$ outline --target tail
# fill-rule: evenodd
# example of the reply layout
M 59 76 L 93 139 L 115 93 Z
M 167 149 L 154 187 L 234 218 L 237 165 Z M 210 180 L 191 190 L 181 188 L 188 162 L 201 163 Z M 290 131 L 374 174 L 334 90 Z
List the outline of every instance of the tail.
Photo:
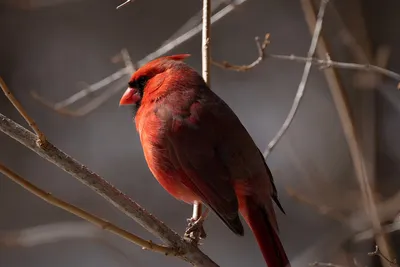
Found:
M 275 220 L 275 218 L 269 218 L 268 213 L 265 206 L 262 206 L 254 201 L 251 197 L 246 197 L 241 206 L 241 212 L 244 218 L 249 226 L 252 230 L 254 234 L 264 258 L 268 266 L 269 267 L 290 267 L 290 263 L 280 240 L 278 234 L 272 224 L 271 220 Z M 273 209 L 272 204 L 270 209 Z

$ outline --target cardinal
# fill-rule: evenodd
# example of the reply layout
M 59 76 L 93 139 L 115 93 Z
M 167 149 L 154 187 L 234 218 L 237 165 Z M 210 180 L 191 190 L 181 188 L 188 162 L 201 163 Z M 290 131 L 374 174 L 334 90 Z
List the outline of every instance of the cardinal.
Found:
M 228 105 L 215 93 L 211 90 L 200 75 L 183 61 L 190 54 L 181 54 L 161 57 L 147 63 L 137 70 L 130 78 L 127 89 L 120 100 L 120 105 L 133 105 L 135 112 L 135 123 L 149 169 L 164 189 L 177 199 L 190 204 L 201 203 L 212 210 L 235 235 L 244 236 L 244 229 L 238 213 L 240 213 L 254 234 L 266 263 L 270 267 L 289 267 L 290 263 L 278 235 L 278 227 L 273 202 L 284 212 L 278 198 L 272 175 L 260 151 L 239 119 Z

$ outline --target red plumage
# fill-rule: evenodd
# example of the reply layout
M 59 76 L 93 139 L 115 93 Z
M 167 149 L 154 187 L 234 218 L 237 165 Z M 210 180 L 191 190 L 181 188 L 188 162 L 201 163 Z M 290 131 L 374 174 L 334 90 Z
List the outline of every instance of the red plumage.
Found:
M 129 86 L 120 101 L 120 105 L 134 104 L 136 108 L 135 124 L 143 147 L 145 158 L 152 173 L 162 186 L 174 197 L 192 205 L 196 201 L 201 202 L 213 210 L 236 235 L 244 235 L 243 227 L 238 215 L 239 211 L 253 231 L 265 260 L 269 267 L 289 267 L 290 263 L 278 236 L 278 227 L 272 201 L 284 212 L 279 202 L 271 173 L 260 151 L 245 128 L 230 107 L 208 87 L 201 76 L 193 69 L 181 61 L 190 55 L 185 54 L 159 58 L 148 63 L 135 72 L 130 79 Z

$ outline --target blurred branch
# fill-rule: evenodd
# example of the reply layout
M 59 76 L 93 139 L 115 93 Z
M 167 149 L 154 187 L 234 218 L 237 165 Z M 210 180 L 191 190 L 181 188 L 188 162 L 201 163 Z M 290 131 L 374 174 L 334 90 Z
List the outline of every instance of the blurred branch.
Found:
M 308 79 L 312 64 L 313 62 L 307 61 L 305 65 L 301 81 L 298 87 L 296 95 L 291 108 L 287 117 L 283 124 L 275 136 L 270 142 L 265 150 L 263 154 L 266 159 L 275 146 L 282 137 L 289 127 L 294 118 L 295 114 L 296 114 L 304 93 Z M 322 26 L 325 10 L 329 0 L 321 0 L 321 2 L 318 14 L 318 18 L 315 24 L 315 29 L 313 30 L 313 34 L 310 47 L 307 56 L 308 58 L 312 58 L 316 50 L 319 37 L 321 32 Z
M 47 100 L 34 91 L 31 92 L 32 97 L 37 100 L 41 103 L 54 111 L 64 115 L 75 116 L 82 116 L 87 114 L 94 110 L 105 102 L 111 97 L 122 89 L 120 87 L 116 87 L 109 91 L 108 90 L 88 103 L 82 107 L 76 110 L 72 110 L 67 108 L 78 101 L 103 88 L 118 80 L 126 75 L 128 75 L 134 72 L 135 68 L 130 58 L 128 51 L 125 48 L 121 50 L 119 57 L 114 57 L 113 61 L 116 62 L 122 60 L 126 66 L 113 74 L 95 83 L 90 85 L 86 88 L 74 94 L 66 99 L 56 103 L 53 103 Z
M 384 201 L 377 204 L 377 209 L 379 217 L 381 222 L 391 220 L 399 213 L 400 209 L 399 205 L 400 201 L 400 191 L 392 197 Z M 364 211 L 360 210 L 352 214 L 348 220 L 351 228 L 357 231 L 360 231 L 371 226 L 368 220 L 368 214 Z
M 59 199 L 55 197 L 49 193 L 41 189 L 34 185 L 0 163 L 0 172 L 13 181 L 28 191 L 33 194 L 52 205 L 62 209 L 83 219 L 103 229 L 119 236 L 146 249 L 165 254 L 166 255 L 173 255 L 177 252 L 172 248 L 162 246 L 155 244 L 151 241 L 147 241 L 116 226 L 111 223 L 89 213 L 79 208 Z
M 342 223 L 346 222 L 346 216 L 339 211 L 337 210 L 333 207 L 329 207 L 323 204 L 319 203 L 318 204 L 308 198 L 304 195 L 298 193 L 294 190 L 290 188 L 286 188 L 286 191 L 288 195 L 289 196 L 295 200 L 301 203 L 303 203 L 315 209 L 319 213 L 322 215 L 326 215 L 331 218 L 336 220 L 337 221 Z
M 109 99 L 113 95 L 123 89 L 122 87 L 113 89 L 112 92 L 107 92 L 75 111 L 69 110 L 68 107 L 93 93 L 102 89 L 113 82 L 127 75 L 131 75 L 136 69 L 132 66 L 139 67 L 169 52 L 198 34 L 202 31 L 202 22 L 176 38 L 165 44 L 156 50 L 134 64 L 132 62 L 126 49 L 123 49 L 121 53 L 128 55 L 124 60 L 126 67 L 121 69 L 109 76 L 72 95 L 66 99 L 56 103 L 47 100 L 40 96 L 35 92 L 31 92 L 33 97 L 44 105 L 63 115 L 78 116 L 83 116 L 94 110 Z M 218 21 L 230 13 L 238 6 L 249 0 L 234 0 L 211 17 L 210 24 L 212 24 Z M 120 7 L 132 1 L 128 0 L 118 7 Z
M 347 141 L 354 166 L 356 177 L 360 187 L 362 198 L 362 203 L 367 214 L 369 214 L 373 227 L 377 234 L 376 240 L 378 245 L 382 248 L 385 254 L 390 255 L 390 247 L 382 232 L 381 226 L 372 190 L 369 181 L 366 169 L 365 160 L 360 144 L 360 139 L 356 131 L 350 112 L 346 95 L 340 83 L 336 73 L 333 69 L 328 68 L 324 70 L 324 72 L 326 78 L 341 122 L 345 137 Z M 315 17 L 315 12 L 312 4 L 310 0 L 301 1 L 303 9 L 310 32 L 313 32 L 314 27 L 317 28 L 318 21 Z M 329 54 L 327 46 L 323 38 L 322 37 L 317 47 L 317 52 L 320 57 Z M 384 262 L 381 263 L 385 266 Z
M 331 263 L 318 262 L 314 262 L 314 263 L 309 264 L 309 266 L 324 267 L 344 267 L 346 266 L 340 265 L 339 265 Z
M 82 164 L 63 152 L 48 141 L 42 146 L 36 145 L 37 136 L 0 113 L 0 130 L 36 153 L 43 158 L 54 164 L 94 191 L 138 223 L 151 233 L 159 238 L 169 246 L 173 248 L 177 255 L 176 256 L 194 265 L 199 266 L 215 267 L 219 266 L 194 245 L 183 239 L 176 233 L 130 198 L 105 180 Z
M 59 222 L 35 226 L 17 230 L 8 231 L 4 232 L 0 231 L 0 247 L 7 247 L 11 248 L 18 247 L 30 247 L 59 242 L 70 239 L 88 239 L 106 247 L 116 254 L 116 260 L 121 261 L 123 258 L 123 264 L 132 264 L 132 259 L 121 249 L 113 244 L 106 237 L 104 230 L 92 224 L 85 221 L 65 221 L 63 222 Z
M 372 228 L 367 230 L 356 234 L 353 239 L 355 242 L 359 242 L 365 240 L 374 238 L 375 233 Z M 383 225 L 382 227 L 382 231 L 385 233 L 389 233 L 396 232 L 400 230 L 400 222 L 398 221 L 396 221 L 392 223 L 387 225 Z
M 36 226 L 14 231 L 4 232 L 0 232 L 0 245 L 8 247 L 30 247 L 44 244 L 57 242 L 61 240 L 79 238 L 99 238 L 104 231 L 102 229 L 84 221 L 71 221 L 69 222 L 60 222 Z
M 44 144 L 46 141 L 44 134 L 41 132 L 36 123 L 27 113 L 26 111 L 13 95 L 2 78 L 0 76 L 0 86 L 2 90 L 6 96 L 13 105 L 35 133 L 37 137 L 40 142 L 40 144 Z
M 332 9 L 334 16 L 332 17 L 336 18 L 335 24 L 341 24 L 342 30 L 339 35 L 343 43 L 348 47 L 356 61 L 360 63 L 370 63 L 374 62 L 374 64 L 380 67 L 385 68 L 390 57 L 390 48 L 385 45 L 379 45 L 376 50 L 375 56 L 373 55 L 371 47 L 372 47 L 370 38 L 368 36 L 368 31 L 365 18 L 363 18 L 362 13 L 363 13 L 361 3 L 359 0 L 357 5 L 350 7 L 351 12 L 341 14 L 334 5 Z M 354 79 L 354 83 L 357 87 L 365 89 L 374 89 L 382 82 L 382 76 L 377 72 L 367 73 L 360 72 L 355 74 Z

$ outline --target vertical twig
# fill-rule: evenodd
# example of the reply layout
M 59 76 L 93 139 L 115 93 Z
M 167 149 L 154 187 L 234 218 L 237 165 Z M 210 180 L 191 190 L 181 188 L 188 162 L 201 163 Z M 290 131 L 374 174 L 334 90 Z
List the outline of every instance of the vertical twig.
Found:
M 205 82 L 210 86 L 210 30 L 211 20 L 210 22 L 211 12 L 211 0 L 203 0 L 203 7 L 202 30 L 202 75 Z M 198 202 L 195 202 L 193 208 L 192 220 L 196 221 L 201 218 L 202 210 L 202 204 Z M 199 230 L 195 235 L 195 241 L 198 242 L 201 234 Z
M 298 108 L 304 94 L 309 75 L 311 69 L 312 63 L 311 61 L 307 61 L 305 65 L 301 81 L 298 87 L 296 95 L 291 108 L 288 115 L 283 124 L 275 136 L 270 142 L 265 150 L 263 154 L 266 159 L 279 140 L 280 140 L 287 130 L 292 122 L 298 110 Z M 321 30 L 326 7 L 329 1 L 330 0 L 322 0 L 320 6 L 318 14 L 318 19 L 316 23 L 310 47 L 306 58 L 312 58 L 316 50 L 317 45 Z
M 211 34 L 210 36 L 211 31 L 210 26 L 211 1 L 209 0 L 203 0 L 203 14 L 202 35 L 202 72 L 203 78 L 208 85 L 210 86 L 210 40 Z
M 382 227 L 380 223 L 379 217 L 375 203 L 374 196 L 369 182 L 368 175 L 365 164 L 365 159 L 361 148 L 359 136 L 357 134 L 350 111 L 346 95 L 341 85 L 334 69 L 330 68 L 325 68 L 324 73 L 326 78 L 338 113 L 349 148 L 353 163 L 357 180 L 361 189 L 363 205 L 366 212 L 370 217 L 376 236 L 377 243 L 384 254 L 390 256 L 390 247 L 382 231 Z M 302 0 L 302 4 L 308 25 L 311 33 L 316 23 L 315 12 L 311 0 Z M 328 47 L 323 39 L 321 39 L 317 47 L 317 55 L 322 58 L 329 53 Z M 388 266 L 387 262 L 382 261 L 383 266 Z

